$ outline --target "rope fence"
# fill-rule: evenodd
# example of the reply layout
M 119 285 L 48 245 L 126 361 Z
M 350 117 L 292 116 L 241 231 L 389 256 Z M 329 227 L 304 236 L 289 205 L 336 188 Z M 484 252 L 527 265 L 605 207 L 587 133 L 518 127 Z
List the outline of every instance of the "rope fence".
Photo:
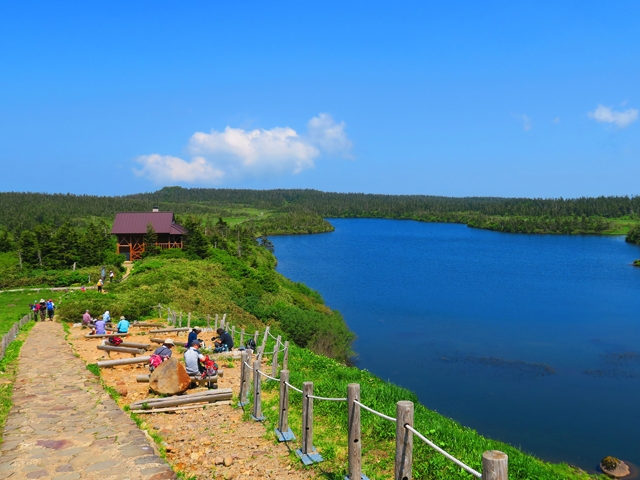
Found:
M 385 420 L 395 423 L 396 429 L 396 447 L 394 469 L 394 480 L 411 480 L 413 460 L 413 439 L 414 435 L 431 448 L 473 476 L 485 480 L 508 480 L 508 456 L 500 451 L 485 451 L 482 457 L 482 474 L 441 448 L 414 428 L 414 403 L 409 401 L 397 401 L 395 418 L 384 414 L 360 402 L 360 384 L 349 384 L 347 388 L 347 397 L 326 397 L 313 394 L 313 382 L 304 382 L 302 390 L 289 382 L 289 369 L 281 368 L 278 379 L 275 371 L 270 375 L 261 370 L 261 357 L 269 334 L 268 326 L 263 335 L 263 342 L 256 354 L 251 350 L 242 351 L 242 355 L 239 406 L 249 405 L 248 397 L 249 385 L 253 383 L 252 418 L 256 421 L 263 421 L 261 394 L 261 378 L 280 382 L 278 423 L 275 432 L 279 442 L 288 442 L 297 439 L 289 426 L 288 418 L 289 410 L 289 394 L 291 390 L 302 394 L 302 422 L 300 448 L 296 450 L 296 454 L 305 465 L 319 463 L 324 460 L 313 444 L 313 401 L 323 401 L 344 402 L 348 410 L 348 475 L 345 480 L 354 479 L 369 480 L 362 472 L 361 408 Z M 280 337 L 274 337 L 275 341 L 273 365 L 277 366 Z M 283 351 L 288 354 L 286 346 Z
M 5 357 L 6 351 L 9 345 L 15 340 L 19 333 L 21 327 L 33 319 L 33 312 L 31 312 L 24 316 L 18 321 L 14 323 L 7 333 L 2 337 L 0 344 L 0 361 Z

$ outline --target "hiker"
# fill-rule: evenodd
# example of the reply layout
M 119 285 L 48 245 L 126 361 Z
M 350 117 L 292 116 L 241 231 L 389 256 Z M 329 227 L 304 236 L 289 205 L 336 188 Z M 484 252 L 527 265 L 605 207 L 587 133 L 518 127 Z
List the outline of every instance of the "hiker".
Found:
M 119 323 L 117 325 L 117 333 L 128 333 L 129 326 L 130 324 L 128 320 L 126 320 L 124 316 L 121 316 L 120 319 Z
M 163 345 L 159 346 L 154 352 L 154 355 L 158 355 L 163 357 L 163 361 L 172 357 L 172 349 L 175 345 L 174 341 L 170 338 L 164 339 Z
M 97 289 L 99 293 L 102 293 L 103 291 L 103 287 L 104 283 L 102 279 L 103 278 L 100 278 L 97 283 Z
M 99 317 L 95 323 L 94 328 L 92 334 L 106 334 L 106 326 L 103 317 Z
M 114 278 L 114 272 L 111 270 L 110 269 L 109 276 L 109 282 L 112 282 Z
M 89 310 L 86 310 L 84 314 L 83 313 L 82 322 L 84 327 L 88 326 L 92 321 L 92 318 L 89 312 Z
M 111 321 L 110 313 L 107 309 L 102 316 L 106 323 L 107 323 Z
M 49 319 L 49 320 L 53 321 L 53 319 L 55 311 L 55 305 L 51 298 L 46 302 L 47 310 L 47 315 Z
M 199 362 L 205 358 L 199 351 L 201 345 L 199 340 L 194 340 L 190 348 L 184 352 L 185 365 L 187 373 L 191 376 L 198 375 L 205 371 L 205 367 Z
M 203 330 L 199 327 L 194 327 L 188 336 L 188 340 L 186 346 L 187 350 L 191 345 L 194 340 L 200 340 L 196 337 L 198 337 L 198 334 Z
M 47 310 L 46 301 L 43 299 L 41 299 L 38 306 L 39 307 L 38 311 L 40 315 L 40 319 L 44 322 L 46 318 L 46 314 Z
M 230 334 L 223 329 L 219 327 L 216 332 L 218 333 L 218 338 L 212 338 L 216 346 L 214 348 L 214 352 L 217 353 L 231 351 L 234 345 L 233 339 Z
M 34 313 L 34 321 L 38 322 L 37 321 L 38 319 L 40 306 L 37 300 L 37 298 L 34 302 L 33 306 L 32 304 L 32 309 Z

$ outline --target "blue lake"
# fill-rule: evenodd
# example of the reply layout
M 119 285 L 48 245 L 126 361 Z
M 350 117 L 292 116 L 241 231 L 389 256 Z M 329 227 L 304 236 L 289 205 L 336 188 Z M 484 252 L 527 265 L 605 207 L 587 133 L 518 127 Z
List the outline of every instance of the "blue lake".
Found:
M 603 456 L 613 455 L 640 465 L 640 269 L 629 265 L 640 256 L 640 247 L 624 243 L 624 237 L 527 235 L 499 233 L 469 228 L 463 225 L 370 219 L 330 219 L 336 230 L 328 234 L 272 237 L 281 274 L 319 291 L 329 306 L 340 311 L 358 338 L 355 345 L 357 365 L 417 393 L 423 405 L 493 438 L 505 441 L 548 461 L 564 461 L 592 471 Z

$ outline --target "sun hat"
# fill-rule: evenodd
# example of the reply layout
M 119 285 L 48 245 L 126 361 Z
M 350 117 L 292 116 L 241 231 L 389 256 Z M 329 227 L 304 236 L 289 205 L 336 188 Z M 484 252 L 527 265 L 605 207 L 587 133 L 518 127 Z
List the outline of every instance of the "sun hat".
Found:
M 196 327 L 198 326 L 194 327 L 194 330 L 198 332 L 202 332 L 202 328 L 200 327 Z
M 41 299 L 39 303 L 43 303 L 46 301 L 43 299 Z
M 122 316 L 121 315 L 120 320 L 125 320 L 125 318 L 126 317 Z
M 174 341 L 170 338 L 166 338 L 163 343 L 165 345 L 171 345 L 175 346 L 175 345 Z

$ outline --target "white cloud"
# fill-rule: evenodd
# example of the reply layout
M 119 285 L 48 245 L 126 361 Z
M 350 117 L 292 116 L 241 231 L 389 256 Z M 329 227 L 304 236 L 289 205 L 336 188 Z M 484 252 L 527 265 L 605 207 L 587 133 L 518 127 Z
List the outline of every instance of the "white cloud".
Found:
M 146 177 L 157 183 L 169 181 L 195 183 L 198 182 L 216 182 L 220 180 L 224 177 L 224 172 L 214 167 L 201 157 L 195 157 L 189 162 L 177 157 L 154 154 L 137 157 L 136 161 L 144 166 L 139 170 L 133 170 L 136 175 Z
M 514 113 L 511 115 L 517 120 L 521 122 L 522 122 L 523 131 L 528 131 L 532 129 L 532 121 L 527 115 Z
M 636 109 L 629 109 L 620 112 L 614 111 L 611 107 L 607 107 L 599 104 L 598 107 L 592 112 L 588 112 L 588 116 L 598 122 L 603 123 L 615 124 L 619 128 L 624 128 L 628 126 L 632 123 L 637 120 L 639 111 Z
M 144 166 L 141 170 L 135 170 L 137 175 L 146 177 L 158 183 L 170 180 L 192 183 L 216 184 L 228 179 L 236 180 L 248 177 L 270 177 L 286 174 L 296 174 L 315 167 L 315 162 L 323 153 L 346 156 L 353 145 L 346 135 L 344 122 L 337 124 L 329 114 L 322 113 L 308 121 L 308 134 L 302 136 L 290 127 L 276 127 L 269 130 L 257 129 L 249 131 L 227 126 L 224 131 L 197 132 L 189 139 L 187 151 L 193 156 L 190 162 L 176 157 L 153 155 L 141 156 L 136 160 Z

